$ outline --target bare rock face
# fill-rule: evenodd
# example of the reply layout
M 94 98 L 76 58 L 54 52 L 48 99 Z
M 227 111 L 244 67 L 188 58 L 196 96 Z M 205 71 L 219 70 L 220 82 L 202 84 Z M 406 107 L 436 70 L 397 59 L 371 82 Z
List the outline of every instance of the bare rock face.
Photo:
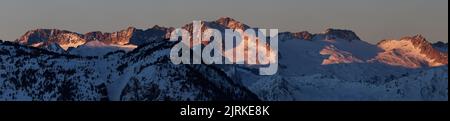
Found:
M 279 40 L 283 40 L 281 41 L 288 40 L 296 39 L 301 40 L 305 40 L 312 41 L 314 36 L 314 34 L 312 34 L 307 31 L 302 31 L 300 32 L 293 33 L 291 32 L 285 32 L 279 33 Z
M 175 29 L 173 28 L 169 28 L 161 27 L 156 25 L 156 26 L 153 27 L 146 30 L 136 29 L 133 30 L 132 33 L 131 37 L 124 41 L 128 41 L 131 44 L 138 45 L 142 45 L 158 41 L 162 41 L 166 39 L 170 38 L 170 33 Z
M 433 48 L 432 44 L 427 41 L 422 35 L 418 35 L 411 37 L 406 37 L 402 39 L 409 39 L 415 47 L 419 48 L 421 49 L 421 53 L 425 55 L 429 58 L 434 60 L 434 62 L 436 62 L 444 64 L 448 64 L 448 55 L 445 54 L 440 52 L 440 51 L 434 48 Z
M 428 67 L 432 67 L 444 65 L 448 65 L 448 54 L 441 52 L 433 47 L 431 43 L 430 43 L 421 35 L 412 36 L 404 37 L 398 40 L 384 40 L 378 43 L 378 46 L 386 51 L 385 53 L 392 53 L 390 54 L 380 54 L 381 59 L 387 60 L 391 59 L 390 63 L 407 63 L 408 67 L 413 67 L 415 68 L 424 66 Z M 396 57 L 400 57 L 404 59 L 394 61 Z M 406 64 L 399 64 L 404 65 Z
M 61 45 L 68 45 L 72 44 L 76 45 L 78 43 L 85 43 L 86 41 L 83 35 L 65 30 L 51 29 L 35 29 L 37 30 L 32 30 L 27 32 L 22 36 L 18 39 L 16 41 L 22 44 L 29 45 L 31 45 L 41 43 L 57 43 Z
M 226 28 L 227 29 L 239 29 L 244 31 L 248 29 L 251 29 L 251 27 L 241 22 L 229 17 L 222 17 L 214 21 L 201 21 L 201 31 L 204 32 L 205 30 L 210 28 L 220 30 L 218 31 L 224 32 Z M 181 28 L 186 30 L 192 34 L 194 28 L 193 27 L 193 23 L 190 23 L 185 25 Z
M 299 39 L 306 40 L 312 40 L 312 39 L 314 35 L 310 33 L 307 31 L 303 31 L 301 32 L 293 33 L 293 36 Z
M 329 39 L 333 39 L 337 38 L 344 39 L 350 41 L 357 40 L 361 40 L 357 35 L 356 33 L 350 30 L 333 29 L 327 29 L 324 33 L 325 37 Z
M 337 39 L 342 40 L 350 42 L 355 41 L 362 41 L 355 32 L 354 32 L 350 30 L 334 29 L 328 28 L 330 29 L 326 29 L 325 32 L 321 33 L 313 34 L 307 31 L 295 32 L 297 33 L 289 32 L 284 32 L 279 34 L 280 40 L 287 40 L 296 39 L 312 41 L 315 40 L 339 40 Z
M 100 31 L 92 31 L 94 32 L 89 32 L 85 34 L 85 39 L 89 41 L 100 40 L 105 40 L 107 39 L 112 35 L 108 33 L 104 33 Z
M 238 29 L 245 30 L 250 28 L 249 26 L 240 22 L 235 20 L 235 19 L 228 17 L 222 17 L 217 20 L 213 22 L 221 25 L 224 26 L 225 26 L 231 29 Z
M 120 44 L 121 45 L 128 44 L 129 40 L 131 39 L 133 35 L 136 30 L 136 28 L 132 27 L 131 27 L 127 28 L 127 29 L 116 32 L 111 33 L 109 39 L 103 41 L 106 41 L 106 43 Z
M 161 41 L 167 38 L 170 33 L 174 28 L 168 28 L 156 26 L 147 30 L 137 29 L 133 27 L 129 27 L 126 29 L 111 33 L 105 33 L 98 31 L 89 32 L 85 34 L 81 34 L 65 30 L 51 29 L 40 29 L 32 30 L 27 32 L 22 36 L 15 41 L 21 44 L 28 45 L 33 45 L 37 44 L 41 45 L 48 45 L 51 43 L 57 43 L 62 46 L 68 46 L 66 49 L 69 47 L 76 47 L 83 44 L 88 42 L 97 40 L 106 44 L 110 44 L 127 45 L 125 44 L 142 45 L 150 42 L 157 41 Z

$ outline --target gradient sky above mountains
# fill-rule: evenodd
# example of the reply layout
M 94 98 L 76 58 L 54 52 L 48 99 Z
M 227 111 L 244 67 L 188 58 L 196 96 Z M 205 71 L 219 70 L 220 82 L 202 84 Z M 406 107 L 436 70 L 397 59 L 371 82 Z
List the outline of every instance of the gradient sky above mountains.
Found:
M 350 29 L 356 32 L 364 40 L 375 43 L 382 39 L 394 39 L 409 35 L 422 34 L 431 41 L 448 41 L 448 0 L 0 0 L 0 39 L 9 40 L 14 40 L 28 30 L 40 28 L 51 28 L 64 29 L 81 33 L 92 31 L 99 31 L 112 32 L 131 26 L 139 28 L 149 28 L 156 24 L 166 26 L 179 27 L 194 20 L 215 20 L 222 16 L 228 16 L 254 27 L 267 28 L 277 28 L 281 31 L 309 31 L 313 33 L 321 32 L 328 28 Z

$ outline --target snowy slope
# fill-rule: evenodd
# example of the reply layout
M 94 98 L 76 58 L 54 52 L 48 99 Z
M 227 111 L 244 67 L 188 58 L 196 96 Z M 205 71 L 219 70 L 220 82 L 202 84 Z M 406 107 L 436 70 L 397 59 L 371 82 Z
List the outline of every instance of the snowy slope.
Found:
M 307 40 L 287 37 L 289 38 L 286 40 L 282 39 L 279 44 L 279 65 L 280 63 L 279 75 L 284 76 L 296 76 L 320 74 L 331 75 L 347 80 L 351 81 L 370 80 L 370 78 L 381 77 L 394 73 L 401 73 L 402 68 L 392 68 L 384 64 L 376 62 L 368 62 L 375 57 L 383 50 L 374 45 L 368 43 L 361 40 L 355 40 L 360 37 L 353 37 L 354 33 L 346 30 L 327 29 L 326 32 L 319 34 L 315 34 L 311 39 Z M 340 33 L 351 38 L 340 38 L 334 33 Z M 283 38 L 290 35 L 285 33 L 278 35 Z
M 332 76 L 328 76 L 319 74 L 308 76 L 287 77 L 277 76 L 261 79 L 249 88 L 262 99 L 269 101 L 322 101 L 326 100 L 335 101 L 348 101 L 363 100 L 367 101 L 382 100 L 409 100 L 413 101 L 436 100 L 448 100 L 448 67 L 438 67 L 440 68 L 425 69 L 419 72 L 403 75 L 403 77 L 387 82 L 379 84 L 364 82 L 353 82 L 342 80 Z
M 352 32 L 343 30 L 327 30 L 325 33 L 313 34 L 310 39 L 300 36 L 296 36 L 292 33 L 282 33 L 279 35 L 281 39 L 280 44 L 279 56 L 280 68 L 277 76 L 259 76 L 255 73 L 251 73 L 247 70 L 238 70 L 242 73 L 247 73 L 243 75 L 235 75 L 248 87 L 263 100 L 445 100 L 447 88 L 440 87 L 438 92 L 434 92 L 426 94 L 420 94 L 416 92 L 424 89 L 421 88 L 436 88 L 434 86 L 447 82 L 446 76 L 448 71 L 445 69 L 436 69 L 440 71 L 436 72 L 427 68 L 432 67 L 446 65 L 446 63 L 432 64 L 435 59 L 431 57 L 444 59 L 448 58 L 446 54 L 438 53 L 433 49 L 428 48 L 430 44 L 422 37 L 405 37 L 405 42 L 400 42 L 396 40 L 388 46 L 378 45 L 373 45 L 357 39 Z M 407 95 L 394 92 L 387 86 L 397 81 L 396 90 L 408 90 Z M 406 52 L 400 53 L 396 53 L 397 60 L 385 60 L 394 57 L 391 55 L 381 56 L 391 52 L 391 50 L 401 50 Z M 421 60 L 419 61 L 425 64 L 415 67 L 413 59 Z M 435 78 L 438 78 L 438 84 L 427 84 Z M 426 72 L 430 77 L 421 79 L 417 79 Z M 408 88 L 407 85 L 420 85 L 413 88 Z M 411 66 L 407 63 L 399 63 L 404 61 L 413 63 Z M 340 33 L 340 35 L 333 35 L 333 33 Z M 430 95 L 433 98 L 425 98 Z M 340 32 L 330 32 L 331 31 L 342 31 Z M 440 73 L 441 74 L 429 74 L 431 73 Z M 410 42 L 418 40 L 420 42 Z M 303 34 L 307 36 L 312 35 Z
M 117 81 L 112 83 L 109 87 L 110 97 L 111 100 L 116 100 L 120 98 L 120 100 L 198 100 L 258 100 L 258 98 L 246 88 L 230 79 L 226 74 L 214 66 L 198 65 L 175 65 L 171 63 L 168 56 L 171 48 L 174 44 L 163 41 L 157 43 L 153 43 L 135 50 L 123 56 L 118 64 L 117 71 L 118 72 Z M 123 90 L 119 92 L 118 90 Z
M 95 68 L 90 68 L 96 64 L 89 60 L 93 58 L 81 58 L 76 56 L 59 54 L 41 49 L 24 46 L 8 42 L 0 43 L 0 62 L 2 62 L 0 66 L 0 100 L 65 100 L 69 101 L 84 100 L 100 100 L 105 99 L 104 94 L 105 88 L 101 86 L 102 80 L 95 79 L 100 73 L 95 73 Z
M 400 66 L 410 68 L 419 68 L 424 66 L 427 67 L 433 67 L 447 65 L 448 63 L 448 54 L 443 53 L 436 49 L 421 36 L 417 35 L 412 37 L 405 37 L 399 40 L 384 40 L 378 44 L 379 47 L 385 50 L 385 52 L 379 54 L 376 58 L 376 60 L 391 65 Z
M 168 58 L 169 51 L 173 44 L 165 41 L 164 41 L 143 46 L 131 52 L 127 53 L 120 51 L 112 52 L 100 57 L 85 57 L 56 53 L 37 48 L 20 45 L 15 43 L 7 42 L 0 44 L 0 61 L 5 63 L 0 64 L 0 100 L 70 100 L 74 101 L 81 100 L 116 100 L 147 101 L 170 100 L 176 101 L 199 100 L 259 100 L 257 96 L 240 84 L 235 82 L 219 69 L 215 67 L 203 65 L 173 65 Z
M 86 56 L 102 56 L 108 53 L 121 50 L 128 52 L 138 47 L 134 45 L 124 45 L 110 44 L 106 44 L 102 42 L 95 40 L 93 41 L 91 41 L 84 44 L 75 48 L 70 48 L 68 51 L 67 49 L 68 53 L 69 53 L 73 55 Z
M 42 48 L 49 51 L 57 53 L 65 53 L 65 51 L 59 44 L 55 43 L 51 43 L 51 44 L 40 47 Z

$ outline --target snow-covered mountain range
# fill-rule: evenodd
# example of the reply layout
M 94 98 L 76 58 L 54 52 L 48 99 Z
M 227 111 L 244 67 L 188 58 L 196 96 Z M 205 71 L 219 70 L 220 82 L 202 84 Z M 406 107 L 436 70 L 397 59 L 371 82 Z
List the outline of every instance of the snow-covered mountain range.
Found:
M 168 54 L 174 43 L 160 41 L 153 43 L 144 45 L 130 52 L 120 51 L 113 52 L 103 56 L 87 57 L 56 53 L 42 49 L 9 42 L 2 42 L 0 45 L 0 61 L 3 62 L 0 66 L 0 100 L 69 100 L 130 100 L 157 101 L 170 100 L 174 101 L 189 100 L 193 101 L 210 100 L 259 100 L 258 97 L 242 85 L 228 77 L 220 68 L 204 65 L 182 65 L 178 66 L 171 63 Z
M 273 101 L 296 100 L 448 100 L 448 44 L 442 42 L 430 43 L 421 35 L 403 37 L 399 39 L 383 40 L 376 44 L 372 44 L 360 39 L 356 33 L 350 30 L 334 29 L 327 29 L 323 32 L 314 34 L 306 31 L 298 32 L 283 32 L 278 34 L 279 42 L 279 69 L 277 74 L 272 76 L 260 76 L 251 66 L 241 65 L 173 65 L 169 58 L 169 53 L 174 43 L 168 41 L 170 34 L 175 28 L 155 26 L 146 30 L 137 29 L 132 27 L 113 33 L 106 33 L 97 31 L 84 34 L 56 29 L 38 29 L 29 31 L 15 41 L 11 42 L 7 41 L 0 43 L 0 94 L 0 100 L 132 100 L 155 101 L 170 100 L 174 101 L 223 100 L 268 100 Z M 202 21 L 202 31 L 208 28 L 213 28 L 222 31 L 226 29 L 251 29 L 252 27 L 228 17 L 222 17 L 214 21 Z M 194 24 L 190 23 L 182 27 L 192 32 Z M 235 48 L 244 47 L 242 43 Z M 248 41 L 258 43 L 258 40 Z

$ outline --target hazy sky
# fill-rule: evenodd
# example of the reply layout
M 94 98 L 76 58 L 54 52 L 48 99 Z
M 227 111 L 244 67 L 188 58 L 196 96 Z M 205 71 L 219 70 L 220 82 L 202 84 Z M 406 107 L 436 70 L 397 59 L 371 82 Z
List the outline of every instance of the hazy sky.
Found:
M 99 31 L 112 32 L 131 26 L 139 28 L 149 28 L 156 24 L 166 26 L 179 27 L 194 20 L 214 20 L 222 16 L 229 16 L 254 27 L 267 28 L 277 28 L 281 31 L 309 31 L 313 33 L 321 32 L 328 28 L 352 29 L 363 39 L 373 43 L 383 39 L 398 38 L 408 35 L 422 34 L 431 41 L 448 41 L 448 0 L 157 0 L 34 0 L 0 0 L 0 38 L 6 40 L 14 40 L 28 30 L 40 28 L 58 28 L 83 33 L 90 31 Z

